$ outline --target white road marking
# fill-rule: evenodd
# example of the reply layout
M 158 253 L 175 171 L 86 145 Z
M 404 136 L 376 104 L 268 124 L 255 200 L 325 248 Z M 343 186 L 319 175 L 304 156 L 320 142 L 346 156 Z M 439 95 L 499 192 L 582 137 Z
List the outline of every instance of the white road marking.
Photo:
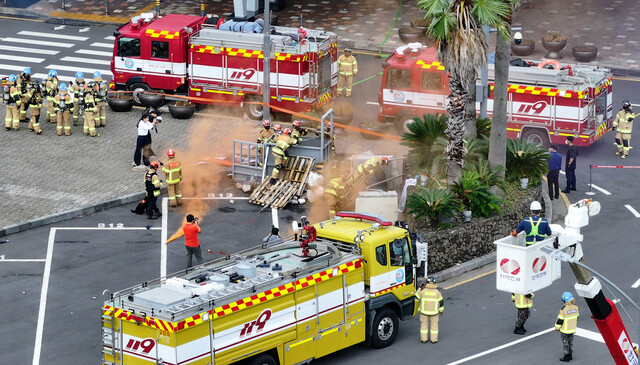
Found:
M 606 195 L 610 195 L 612 194 L 608 191 L 594 184 L 591 184 L 592 188 L 596 189 L 597 190 L 598 190 Z
M 21 43 L 23 45 L 39 45 L 56 47 L 69 48 L 73 47 L 75 44 L 71 43 L 67 43 L 48 41 L 34 40 L 30 39 L 20 38 L 6 37 L 8 38 L 0 38 L 0 41 L 17 43 Z
M 48 289 L 52 260 L 53 249 L 55 240 L 56 228 L 51 228 L 48 241 L 47 252 L 42 284 L 36 332 L 34 352 L 32 365 L 40 365 L 40 357 L 43 335 L 44 322 L 47 300 Z
M 560 171 L 560 174 L 565 175 L 567 174 L 563 171 Z
M 74 80 L 75 80 L 75 76 L 68 76 L 60 75 L 59 73 L 58 78 L 61 82 L 62 81 L 70 82 Z M 32 78 L 37 79 L 45 79 L 49 76 L 47 74 L 37 73 L 36 74 L 32 74 Z
M 58 26 L 54 27 L 54 30 L 60 30 L 65 28 L 67 26 L 63 25 Z
M 161 252 L 160 275 L 161 278 L 165 278 L 167 269 L 167 239 L 168 231 L 167 233 L 168 213 L 168 199 L 166 196 L 162 201 L 162 209 L 161 240 L 160 245 L 161 243 Z
M 249 197 L 237 197 L 233 196 L 229 197 L 228 196 L 226 197 L 184 197 L 181 199 L 186 200 L 249 200 Z
M 41 63 L 46 59 L 42 58 L 25 57 L 19 56 L 15 56 L 11 55 L 11 56 L 4 54 L 3 56 L 5 61 L 12 61 L 30 63 Z
M 636 289 L 636 288 L 640 287 L 640 279 L 638 279 L 632 286 L 632 288 Z
M 115 37 L 113 36 L 108 36 L 103 39 L 107 40 L 115 40 Z
M 126 227 L 56 227 L 56 230 L 64 230 L 68 231 L 73 230 L 161 230 L 161 227 L 128 227 L 124 226 Z
M 60 34 L 56 33 L 49 33 L 29 31 L 21 31 L 16 34 L 21 35 L 39 37 L 51 38 L 60 39 L 64 39 L 78 41 L 85 41 L 90 38 L 86 37 L 76 36 Z
M 52 69 L 67 71 L 72 71 L 76 72 L 79 71 L 91 74 L 95 71 L 100 71 L 103 77 L 106 75 L 111 76 L 113 76 L 111 72 L 107 70 L 98 70 L 87 68 L 69 66 L 59 65 L 52 64 L 45 67 L 48 69 Z
M 4 64 L 0 64 L 0 69 L 4 70 L 19 71 L 23 71 L 24 69 L 24 67 L 23 66 L 9 65 Z
M 446 365 L 455 365 L 464 363 L 486 355 L 503 349 L 520 343 L 534 338 L 548 333 L 553 331 L 556 329 L 553 327 L 546 330 L 541 331 L 529 336 L 524 337 L 522 338 L 494 348 L 488 350 L 462 359 L 448 364 Z
M 79 28 L 79 32 L 86 32 L 90 31 L 90 28 L 88 27 L 80 29 Z
M 605 343 L 604 339 L 600 333 L 584 329 L 578 327 L 575 334 L 578 336 L 602 343 Z
M 47 260 L 43 259 L 8 259 L 2 258 L 1 257 L 0 262 L 44 262 Z M 3 254 L 2 256 L 4 256 Z
M 113 52 L 108 52 L 91 50 L 87 49 L 78 49 L 80 50 L 76 50 L 75 53 L 86 54 L 100 56 L 112 57 L 113 56 Z
M 29 53 L 35 53 L 43 55 L 45 54 L 50 55 L 54 55 L 59 53 L 61 51 L 53 50 L 40 49 L 34 48 L 18 47 L 14 46 L 2 45 L 1 48 L 4 51 L 20 52 Z
M 640 104 L 630 104 L 633 106 L 640 106 Z
M 636 218 L 640 218 L 640 213 L 637 213 L 639 212 L 634 209 L 634 208 L 629 205 L 625 205 L 625 206 Z
M 95 47 L 109 48 L 113 48 L 113 43 L 105 43 L 95 42 L 90 45 L 90 46 Z
M 60 61 L 75 62 L 93 64 L 108 65 L 110 64 L 110 60 L 103 60 L 84 58 L 66 56 L 62 58 L 61 57 Z
M 379 106 L 379 103 L 375 102 L 366 102 L 366 104 L 370 105 L 374 105 Z
M 272 225 L 277 228 L 279 228 L 278 209 L 274 207 L 271 208 L 272 216 Z

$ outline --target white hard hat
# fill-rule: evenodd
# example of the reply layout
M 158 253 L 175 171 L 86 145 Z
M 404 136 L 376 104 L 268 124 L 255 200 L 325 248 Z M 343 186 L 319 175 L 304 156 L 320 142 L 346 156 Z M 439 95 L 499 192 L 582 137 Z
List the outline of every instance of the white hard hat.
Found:
M 542 207 L 539 201 L 533 201 L 530 206 L 530 210 L 533 211 L 538 211 L 542 210 Z

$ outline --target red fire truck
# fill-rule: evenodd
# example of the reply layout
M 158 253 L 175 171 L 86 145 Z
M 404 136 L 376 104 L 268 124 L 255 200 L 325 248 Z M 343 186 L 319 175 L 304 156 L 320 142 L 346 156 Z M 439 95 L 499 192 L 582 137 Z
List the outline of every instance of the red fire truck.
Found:
M 524 67 L 510 66 L 509 72 L 507 137 L 512 138 L 523 138 L 529 141 L 543 144 L 554 143 L 563 143 L 567 136 L 574 136 L 576 145 L 587 146 L 595 142 L 610 129 L 614 115 L 612 108 L 612 71 L 599 66 L 581 65 L 561 65 L 554 59 L 539 63 L 523 61 Z M 404 128 L 414 117 L 429 113 L 444 113 L 449 91 L 449 78 L 442 65 L 438 60 L 434 48 L 402 46 L 385 61 L 381 87 L 378 96 L 380 107 L 379 122 L 393 121 Z M 493 65 L 489 65 L 489 80 L 490 92 L 487 105 L 488 117 L 492 117 L 494 74 Z M 549 63 L 554 69 L 545 68 Z M 479 112 L 479 101 L 476 106 Z
M 110 65 L 113 76 L 112 88 L 116 90 L 156 90 L 208 99 L 210 104 L 243 106 L 249 117 L 259 120 L 262 116 L 262 106 L 247 101 L 262 101 L 263 85 L 263 34 L 217 29 L 222 22 L 211 22 L 205 17 L 172 14 L 156 19 L 150 14 L 145 13 L 132 19 L 114 32 L 115 40 L 113 58 Z M 337 37 L 335 33 L 300 28 L 272 27 L 271 42 L 271 104 L 299 112 L 304 112 L 321 107 L 335 96 L 337 85 Z M 202 103 L 201 99 L 194 102 Z

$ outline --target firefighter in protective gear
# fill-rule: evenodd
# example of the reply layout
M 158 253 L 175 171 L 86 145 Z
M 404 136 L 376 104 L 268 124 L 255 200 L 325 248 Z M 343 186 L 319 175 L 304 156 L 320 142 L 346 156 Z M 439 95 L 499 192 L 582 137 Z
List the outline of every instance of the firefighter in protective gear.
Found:
M 93 80 L 96 84 L 94 91 L 94 98 L 96 102 L 95 124 L 96 128 L 102 127 L 106 127 L 106 115 L 107 93 L 107 87 L 106 83 L 103 83 L 103 80 L 99 71 L 95 71 L 93 75 Z
M 58 88 L 59 82 L 57 75 L 57 71 L 53 69 L 49 71 L 47 79 L 45 85 L 45 95 L 47 99 L 47 120 L 52 123 L 56 123 L 56 113 L 55 108 L 54 99 L 58 92 Z
M 274 158 L 275 162 L 275 166 L 272 172 L 270 183 L 275 184 L 281 169 L 285 167 L 288 157 L 287 149 L 292 145 L 297 143 L 297 141 L 291 137 L 292 130 L 286 128 L 283 132 L 283 134 L 277 138 L 276 143 L 272 150 L 272 154 Z
M 345 196 L 344 196 L 346 184 L 344 176 L 340 176 L 330 180 L 326 187 L 324 189 L 324 193 L 326 196 L 326 200 L 329 205 L 329 213 L 331 217 L 335 216 L 336 212 L 343 210 L 344 200 Z
M 84 121 L 83 127 L 85 135 L 89 135 L 92 137 L 98 137 L 101 135 L 96 132 L 96 123 L 97 103 L 94 96 L 96 87 L 96 84 L 93 82 L 89 82 L 86 86 L 84 94 Z
M 38 82 L 33 82 L 27 86 L 27 92 L 26 94 L 28 98 L 27 105 L 30 111 L 30 121 L 28 127 L 31 132 L 35 132 L 37 134 L 43 133 L 40 127 L 39 122 L 43 101 L 42 89 L 42 85 Z
M 302 128 L 302 124 L 300 120 L 294 120 L 292 123 L 293 129 L 292 134 L 292 138 L 297 139 L 298 143 L 299 144 L 303 142 L 302 136 L 305 136 L 309 134 L 309 130 Z
M 358 70 L 357 62 L 354 56 L 352 56 L 350 48 L 345 48 L 344 53 L 338 59 L 338 70 L 339 74 L 338 79 L 337 92 L 338 96 L 342 95 L 342 91 L 346 91 L 346 97 L 351 97 L 353 77 L 357 76 Z
M 19 130 L 19 123 L 20 107 L 22 103 L 21 98 L 20 92 L 16 84 L 17 76 L 12 74 L 8 78 L 3 91 L 3 98 L 6 105 L 5 127 L 8 132 L 13 127 L 14 130 Z
M 420 323 L 420 342 L 425 343 L 430 339 L 432 343 L 438 343 L 438 325 L 439 317 L 443 315 L 444 307 L 444 301 L 442 296 L 436 285 L 434 278 L 430 276 L 426 280 L 426 286 L 423 281 L 415 295 L 419 301 Z
M 19 76 L 17 80 L 18 91 L 19 90 L 21 94 L 20 115 L 19 122 L 26 122 L 26 115 L 28 107 L 29 96 L 27 94 L 32 87 L 31 74 L 31 69 L 27 66 Z
M 622 104 L 622 109 L 617 114 L 617 116 L 613 123 L 613 127 L 616 131 L 615 139 L 618 150 L 615 154 L 620 156 L 624 159 L 627 158 L 630 148 L 630 142 L 634 118 L 640 114 L 633 114 L 631 104 L 629 100 L 624 100 Z
M 532 306 L 532 299 L 534 296 L 533 292 L 525 295 L 521 294 L 516 294 L 512 293 L 511 298 L 512 302 L 514 302 L 516 308 L 518 309 L 517 318 L 515 325 L 514 334 L 524 335 L 526 332 L 524 325 L 530 314 L 530 309 Z
M 270 120 L 266 119 L 263 122 L 263 126 L 264 128 L 260 131 L 258 136 L 257 143 L 264 144 L 272 140 L 275 136 L 275 132 L 271 128 L 271 124 Z M 259 165 L 262 166 L 263 164 L 263 149 L 262 145 L 257 147 Z
M 562 295 L 562 300 L 564 304 L 558 315 L 555 325 L 555 330 L 560 332 L 563 345 L 564 356 L 559 360 L 563 362 L 568 362 L 572 360 L 573 346 L 573 336 L 576 331 L 579 314 L 578 308 L 575 304 L 575 300 L 573 296 L 570 292 L 564 292 Z
M 169 201 L 170 206 L 174 207 L 182 204 L 181 179 L 182 181 L 182 169 L 181 164 L 175 157 L 175 150 L 169 149 L 167 153 L 168 161 L 163 165 L 162 170 L 165 175 L 166 182 L 168 187 Z
M 281 125 L 277 124 L 275 124 L 273 128 L 274 133 L 278 136 L 282 135 L 282 130 Z
M 145 188 L 147 197 L 149 204 L 147 208 L 147 213 L 148 219 L 156 219 L 161 216 L 161 214 L 157 206 L 157 199 L 160 194 L 160 189 L 162 185 L 162 181 L 158 179 L 157 170 L 159 166 L 158 161 L 152 161 L 149 166 L 150 168 L 145 174 L 144 181 L 145 179 Z
M 539 241 L 545 240 L 545 236 L 553 235 L 546 218 L 539 217 L 542 209 L 540 202 L 536 201 L 533 201 L 530 206 L 531 215 L 519 223 L 512 233 L 513 236 L 517 236 L 519 232 L 525 231 L 526 235 L 525 240 L 527 247 Z
M 61 136 L 63 132 L 63 126 L 64 128 L 64 134 L 68 136 L 72 134 L 70 125 L 71 113 L 70 111 L 73 106 L 73 97 L 69 94 L 66 83 L 60 83 L 59 87 L 59 91 L 54 100 L 55 108 L 57 115 L 57 135 Z
M 77 126 L 81 112 L 81 108 L 84 108 L 84 101 L 85 83 L 84 74 L 81 72 L 76 72 L 74 80 L 69 87 L 70 94 L 72 94 L 73 98 L 73 107 L 72 109 L 73 125 Z

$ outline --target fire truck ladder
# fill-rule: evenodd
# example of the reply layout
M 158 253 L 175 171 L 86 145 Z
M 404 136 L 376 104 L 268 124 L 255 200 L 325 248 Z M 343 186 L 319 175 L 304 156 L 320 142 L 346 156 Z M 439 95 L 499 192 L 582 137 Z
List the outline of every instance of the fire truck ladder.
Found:
M 285 167 L 281 170 L 280 175 L 275 185 L 270 184 L 270 178 L 266 177 L 258 187 L 252 192 L 249 202 L 260 205 L 266 208 L 268 206 L 281 209 L 295 196 L 299 196 L 303 193 L 309 174 L 315 163 L 314 158 L 299 156 L 291 156 L 287 161 Z
M 102 359 L 101 364 L 104 365 L 114 365 L 118 364 L 116 356 L 120 357 L 116 349 L 116 335 L 115 328 L 116 330 L 115 316 L 105 315 L 102 307 L 100 309 L 102 317 L 101 324 Z M 110 357 L 111 361 L 107 360 L 106 357 Z M 103 294 L 108 292 L 108 290 L 104 290 Z

